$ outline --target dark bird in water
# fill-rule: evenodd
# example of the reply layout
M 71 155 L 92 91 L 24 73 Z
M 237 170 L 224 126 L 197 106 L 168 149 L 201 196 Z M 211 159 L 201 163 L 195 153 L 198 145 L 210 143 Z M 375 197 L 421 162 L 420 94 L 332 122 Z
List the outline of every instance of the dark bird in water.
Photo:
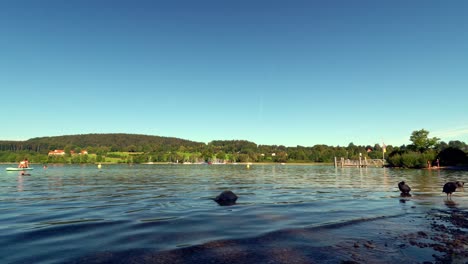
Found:
M 405 197 L 411 197 L 410 190 L 411 192 L 411 188 L 403 181 L 402 181 L 398 183 L 398 187 L 401 192 L 400 196 Z
M 457 188 L 462 188 L 464 184 L 463 182 L 457 181 L 455 182 L 447 182 L 443 187 L 443 193 L 444 191 L 447 195 L 447 199 L 451 199 L 452 193 L 456 191 Z
M 234 205 L 236 202 L 237 198 L 238 198 L 236 194 L 229 190 L 225 191 L 224 191 L 219 195 L 215 198 L 213 200 L 217 202 L 219 205 L 224 206 Z

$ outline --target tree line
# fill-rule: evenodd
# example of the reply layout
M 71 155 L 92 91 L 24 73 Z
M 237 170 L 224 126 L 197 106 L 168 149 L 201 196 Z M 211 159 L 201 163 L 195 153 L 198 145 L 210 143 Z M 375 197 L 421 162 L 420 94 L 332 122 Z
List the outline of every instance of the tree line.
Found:
M 381 159 L 384 154 L 389 166 L 417 168 L 426 166 L 429 160 L 432 165 L 438 158 L 441 165 L 453 165 L 468 164 L 467 157 L 468 147 L 464 142 L 458 141 L 442 142 L 438 139 L 428 137 L 429 132 L 423 129 L 413 132 L 410 139 L 413 144 L 400 146 L 373 144 L 375 145 L 357 145 L 350 143 L 346 146 L 331 146 L 320 144 L 309 147 L 303 146 L 288 147 L 280 145 L 257 145 L 256 143 L 244 140 L 215 140 L 208 143 L 198 142 L 176 138 L 133 134 L 89 134 L 34 138 L 24 141 L 0 141 L 0 162 L 18 162 L 26 157 L 32 162 L 47 163 L 90 163 L 112 161 L 133 163 L 156 162 L 274 162 L 282 163 L 286 162 L 307 163 L 311 162 L 332 163 L 335 157 L 341 158 L 358 159 L 360 155 L 369 159 Z M 65 149 L 66 156 L 49 156 L 48 152 L 55 149 Z M 70 152 L 80 153 L 81 150 L 86 150 L 90 155 L 71 155 Z
M 415 168 L 420 168 L 438 166 L 464 166 L 468 165 L 468 146 L 463 142 L 457 140 L 446 143 L 435 137 L 429 137 L 429 131 L 422 129 L 411 132 L 410 141 L 413 143 L 406 146 L 402 146 L 393 150 L 389 155 L 387 160 L 390 166 L 396 167 Z

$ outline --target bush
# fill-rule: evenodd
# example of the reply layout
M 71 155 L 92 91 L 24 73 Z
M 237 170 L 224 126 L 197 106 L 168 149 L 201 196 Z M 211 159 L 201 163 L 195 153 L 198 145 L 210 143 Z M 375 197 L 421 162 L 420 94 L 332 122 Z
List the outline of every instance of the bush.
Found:
M 458 148 L 448 147 L 440 152 L 438 156 L 440 160 L 440 164 L 444 166 L 451 166 L 468 164 L 468 159 L 466 153 L 459 149 Z
M 388 157 L 387 162 L 391 165 L 389 166 L 396 167 L 402 167 L 402 159 L 401 155 L 397 153 L 397 154 L 392 155 Z
M 419 168 L 424 166 L 424 162 L 422 165 L 421 163 L 422 157 L 421 159 L 421 154 L 417 152 L 408 152 L 401 155 L 402 165 L 403 167 L 410 168 Z
M 412 151 L 401 151 L 397 152 L 397 151 L 391 153 L 386 161 L 393 167 L 417 168 L 422 168 L 427 167 L 427 161 L 430 161 L 432 163 L 433 160 L 435 160 L 436 154 L 432 149 L 423 153 Z
M 425 167 L 427 167 L 427 162 L 429 161 L 432 166 L 432 162 L 436 159 L 436 153 L 432 150 L 430 150 L 423 153 L 421 153 L 420 158 L 420 168 Z

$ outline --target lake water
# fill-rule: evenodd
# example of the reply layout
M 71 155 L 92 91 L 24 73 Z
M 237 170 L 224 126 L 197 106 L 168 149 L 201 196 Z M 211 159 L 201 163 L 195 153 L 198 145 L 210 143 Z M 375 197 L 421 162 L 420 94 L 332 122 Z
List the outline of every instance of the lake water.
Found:
M 9 172 L 4 169 L 9 165 L 0 165 L 0 257 L 2 263 L 60 263 L 70 261 L 98 252 L 116 252 L 140 249 L 149 249 L 157 252 L 203 244 L 211 241 L 257 237 L 268 233 L 286 229 L 317 227 L 366 219 L 391 217 L 445 207 L 442 186 L 447 181 L 459 180 L 468 182 L 468 172 L 443 170 L 408 170 L 381 168 L 335 168 L 331 166 L 253 165 L 248 170 L 245 165 L 105 165 L 100 169 L 93 165 L 52 165 L 45 169 L 38 165 L 33 165 L 34 170 L 23 176 L 18 172 Z M 210 199 L 227 189 L 234 191 L 239 197 L 236 206 L 220 206 Z M 411 186 L 413 197 L 409 200 L 419 206 L 408 206 L 400 201 L 397 183 L 403 179 Z M 468 209 L 468 197 L 462 192 L 456 192 L 453 198 L 461 209 Z M 328 243 L 325 238 L 321 243 Z

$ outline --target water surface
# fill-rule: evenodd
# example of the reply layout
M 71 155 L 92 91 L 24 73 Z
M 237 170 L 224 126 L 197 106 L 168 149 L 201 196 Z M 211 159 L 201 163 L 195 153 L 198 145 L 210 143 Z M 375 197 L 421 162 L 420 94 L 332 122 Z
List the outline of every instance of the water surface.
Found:
M 34 170 L 23 176 L 18 172 L 5 172 L 6 165 L 0 166 L 0 253 L 4 263 L 61 263 L 97 252 L 108 251 L 116 252 L 137 249 L 148 249 L 159 251 L 181 248 L 219 240 L 252 238 L 280 230 L 288 229 L 317 227 L 383 217 L 396 217 L 406 214 L 420 214 L 433 208 L 445 208 L 445 195 L 441 191 L 443 184 L 447 181 L 457 180 L 468 181 L 468 172 L 439 170 L 409 170 L 378 168 L 334 168 L 330 166 L 254 165 L 248 169 L 243 165 L 107 165 L 100 169 L 93 165 L 53 165 L 46 169 L 33 165 Z M 233 206 L 219 206 L 210 199 L 226 189 L 232 190 L 239 196 L 238 203 Z M 400 202 L 397 182 L 404 180 L 411 186 L 413 196 L 404 203 Z M 453 195 L 457 206 L 462 209 L 468 208 L 468 197 L 462 192 L 458 192 Z M 325 246 L 333 241 L 322 239 L 317 246 Z

